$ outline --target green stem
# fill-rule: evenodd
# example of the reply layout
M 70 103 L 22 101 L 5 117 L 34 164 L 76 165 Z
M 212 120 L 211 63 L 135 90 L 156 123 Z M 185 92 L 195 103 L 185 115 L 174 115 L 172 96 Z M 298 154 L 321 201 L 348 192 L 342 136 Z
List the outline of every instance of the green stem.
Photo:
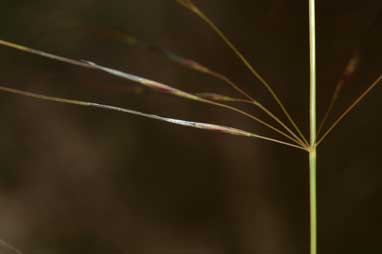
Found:
M 316 166 L 317 162 L 316 152 L 315 148 L 312 152 L 311 150 L 309 154 L 309 158 L 310 172 L 309 170 L 310 178 L 310 254 L 316 254 L 317 252 L 317 208 L 316 181 Z
M 309 156 L 310 192 L 310 254 L 317 254 L 317 211 L 316 178 L 317 159 L 316 152 L 316 85 L 316 45 L 315 4 L 315 0 L 309 0 L 309 30 L 310 52 L 310 147 Z

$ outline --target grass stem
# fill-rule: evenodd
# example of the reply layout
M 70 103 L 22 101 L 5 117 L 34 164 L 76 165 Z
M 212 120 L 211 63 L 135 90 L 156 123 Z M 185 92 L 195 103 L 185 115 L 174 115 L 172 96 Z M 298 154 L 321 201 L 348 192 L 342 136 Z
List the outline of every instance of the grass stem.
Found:
M 316 188 L 317 176 L 316 170 L 317 160 L 316 150 L 315 148 L 309 152 L 309 162 L 310 168 L 309 172 L 310 178 L 309 183 L 310 181 L 310 236 L 310 254 L 316 254 L 317 252 L 317 186 Z
M 310 229 L 310 254 L 317 254 L 317 201 L 316 182 L 317 178 L 316 176 L 317 166 L 316 143 L 316 75 L 316 26 L 315 21 L 316 17 L 315 12 L 315 0 L 309 0 L 309 25 L 310 57 L 310 140 L 309 163 L 309 172 L 310 178 L 309 182 L 310 188 Z

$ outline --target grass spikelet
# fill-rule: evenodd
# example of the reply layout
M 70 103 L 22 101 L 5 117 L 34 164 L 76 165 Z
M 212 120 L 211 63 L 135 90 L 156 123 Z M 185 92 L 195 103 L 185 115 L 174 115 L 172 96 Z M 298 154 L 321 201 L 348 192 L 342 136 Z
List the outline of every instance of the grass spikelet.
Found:
M 360 55 L 358 51 L 356 51 L 353 55 L 348 62 L 342 75 L 339 81 L 338 82 L 334 92 L 331 98 L 327 111 L 326 111 L 318 129 L 317 133 L 318 135 L 320 134 L 328 119 L 338 99 L 341 92 L 350 79 L 351 79 L 355 72 L 359 64 L 360 60 Z
M 362 94 L 340 115 L 335 121 L 322 135 L 317 142 L 317 146 L 323 141 L 338 124 L 355 108 L 377 85 L 379 85 L 382 80 L 382 73 Z
M 148 79 L 135 75 L 117 70 L 96 64 L 97 63 L 86 61 L 83 62 L 86 63 L 93 68 L 110 74 L 114 76 L 115 76 L 135 82 L 145 86 L 148 88 L 164 93 L 166 93 L 192 100 L 198 100 L 200 99 L 196 96 L 191 94 L 156 81 L 155 81 Z
M 203 93 L 196 93 L 197 96 L 203 98 L 216 101 L 227 102 L 238 102 L 247 103 L 251 104 L 253 102 L 249 100 L 245 100 L 231 97 L 224 95 L 217 94 L 215 93 L 205 92 Z

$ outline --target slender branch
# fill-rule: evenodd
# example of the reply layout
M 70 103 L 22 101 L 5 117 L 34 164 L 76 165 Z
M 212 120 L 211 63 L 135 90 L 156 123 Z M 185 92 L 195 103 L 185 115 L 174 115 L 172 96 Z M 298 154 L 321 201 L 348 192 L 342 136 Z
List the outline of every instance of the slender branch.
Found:
M 127 79 L 145 86 L 152 89 L 187 99 L 202 102 L 224 108 L 235 112 L 250 118 L 267 127 L 300 145 L 299 141 L 290 136 L 284 132 L 257 117 L 250 114 L 234 107 L 212 101 L 206 99 L 200 98 L 194 95 L 161 83 L 131 74 L 99 65 L 95 63 L 86 61 L 80 61 L 64 57 L 49 53 L 34 49 L 10 42 L 2 40 L 0 40 L 0 45 L 2 45 L 19 50 L 25 52 L 37 55 L 54 60 L 86 68 L 100 71 L 125 79 Z
M 317 143 L 318 146 L 330 133 L 352 110 L 372 91 L 382 80 L 382 75 L 380 75 L 361 95 L 340 115 L 337 119 L 328 129 L 320 138 Z
M 234 112 L 236 112 L 249 118 L 256 121 L 261 124 L 267 127 L 285 137 L 299 145 L 303 147 L 306 147 L 306 145 L 297 140 L 279 129 L 260 119 L 244 111 L 234 107 L 224 104 L 200 98 L 199 101 L 209 104 L 225 108 Z
M 115 111 L 141 116 L 147 118 L 153 119 L 170 123 L 178 125 L 213 131 L 234 135 L 255 138 L 264 140 L 300 149 L 305 150 L 305 148 L 286 142 L 272 138 L 241 130 L 236 128 L 228 127 L 220 125 L 205 123 L 189 121 L 182 120 L 164 117 L 152 114 L 145 113 L 137 111 L 119 107 L 84 101 L 68 99 L 44 95 L 20 90 L 2 86 L 0 86 L 0 91 L 30 97 L 37 99 L 61 103 L 87 107 L 98 108 L 106 110 Z
M 258 107 L 259 108 L 278 123 L 288 132 L 303 146 L 307 146 L 307 144 L 299 137 L 282 121 L 277 117 L 268 109 L 259 102 L 245 92 L 238 86 L 232 81 L 227 77 L 217 72 L 211 71 L 210 70 L 210 74 L 223 81 L 227 83 L 237 91 L 243 95 L 252 102 L 252 104 Z
M 359 65 L 361 57 L 360 52 L 361 45 L 364 38 L 370 33 L 372 33 L 372 29 L 378 19 L 379 15 L 378 13 L 372 17 L 368 23 L 368 28 L 363 32 L 363 36 L 361 36 L 357 44 L 358 44 L 354 51 L 352 56 L 349 61 L 343 73 L 341 78 L 337 84 L 336 88 L 334 92 L 329 106 L 321 122 L 317 135 L 320 136 L 320 135 L 324 128 L 324 126 L 329 117 L 340 94 L 347 82 L 351 79 Z
M 285 115 L 296 130 L 305 143 L 308 144 L 308 142 L 295 122 L 277 95 L 273 90 L 271 86 L 255 69 L 238 49 L 218 27 L 190 0 L 177 0 L 177 2 L 181 4 L 193 12 L 203 20 L 212 30 L 218 34 L 221 38 L 235 54 L 244 64 L 248 69 L 265 87 L 280 107 Z

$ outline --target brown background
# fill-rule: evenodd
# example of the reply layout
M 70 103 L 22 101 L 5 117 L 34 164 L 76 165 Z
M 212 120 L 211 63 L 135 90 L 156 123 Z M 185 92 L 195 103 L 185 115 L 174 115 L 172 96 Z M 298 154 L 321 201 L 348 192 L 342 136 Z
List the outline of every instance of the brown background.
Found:
M 230 253 L 299 254 L 308 253 L 308 186 L 307 155 L 303 152 L 265 142 L 175 126 L 134 116 L 44 102 L 0 93 L 1 133 L 0 164 L 0 237 L 28 254 L 100 253 L 105 254 L 226 254 Z M 0 38 L 78 59 L 86 59 L 170 84 L 191 92 L 212 91 L 236 95 L 220 82 L 169 63 L 164 57 L 139 47 L 128 47 L 120 40 L 102 35 L 98 31 L 122 31 L 195 59 L 227 74 L 280 116 L 278 109 L 261 85 L 254 79 L 213 32 L 201 21 L 171 0 L 111 0 L 41 1 L 1 0 L 0 5 Z M 318 175 L 319 227 L 319 253 L 379 253 L 382 204 L 381 122 L 380 115 L 382 93 L 379 86 L 368 98 L 320 147 Z M 275 89 L 306 133 L 308 128 L 308 44 L 307 1 L 267 0 L 239 1 L 197 0 L 197 4 L 227 33 Z M 135 84 L 99 73 L 55 62 L 0 47 L 1 85 L 57 96 L 106 103 L 177 118 L 224 124 L 269 135 L 273 133 L 246 119 L 226 111 L 145 90 L 138 93 Z M 382 18 L 380 0 L 317 0 L 318 45 L 319 107 L 321 116 L 347 61 L 356 48 L 361 52 L 361 63 L 336 107 L 335 114 L 339 113 L 381 72 Z M 252 113 L 261 114 L 249 107 Z

